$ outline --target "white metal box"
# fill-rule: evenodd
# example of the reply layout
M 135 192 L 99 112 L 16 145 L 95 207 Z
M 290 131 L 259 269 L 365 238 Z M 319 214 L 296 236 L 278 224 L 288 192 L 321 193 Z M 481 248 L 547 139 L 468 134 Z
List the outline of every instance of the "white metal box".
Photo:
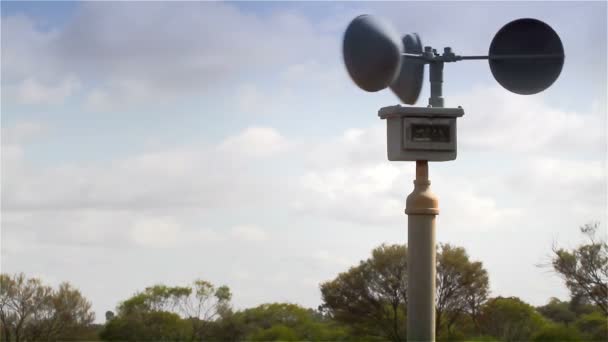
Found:
M 406 107 L 398 105 L 381 108 L 378 112 L 379 118 L 387 120 L 387 142 L 388 160 L 393 161 L 414 161 L 418 160 L 439 161 L 447 161 L 456 159 L 457 151 L 457 128 L 456 124 L 457 118 L 464 115 L 464 111 L 461 107 L 455 108 L 431 107 Z

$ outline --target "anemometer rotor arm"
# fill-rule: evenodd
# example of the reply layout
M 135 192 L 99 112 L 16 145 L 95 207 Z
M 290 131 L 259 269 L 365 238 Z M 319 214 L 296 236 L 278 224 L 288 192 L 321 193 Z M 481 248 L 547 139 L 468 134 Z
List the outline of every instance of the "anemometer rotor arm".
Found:
M 439 62 L 454 62 L 464 60 L 519 60 L 546 59 L 563 59 L 565 54 L 524 54 L 482 55 L 462 56 L 453 54 L 451 51 L 445 52 L 445 47 L 443 55 L 436 54 L 435 50 L 431 50 L 435 53 L 431 54 L 424 53 L 422 54 L 402 53 L 403 58 L 416 61 L 422 61 L 426 63 Z

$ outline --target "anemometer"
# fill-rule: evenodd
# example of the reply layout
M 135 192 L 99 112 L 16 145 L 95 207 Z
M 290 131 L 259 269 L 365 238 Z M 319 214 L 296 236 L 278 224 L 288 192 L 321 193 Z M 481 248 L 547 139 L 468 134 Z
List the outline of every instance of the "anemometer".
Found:
M 450 47 L 445 47 L 441 53 L 429 46 L 424 47 L 418 34 L 405 34 L 401 40 L 388 23 L 369 15 L 361 15 L 353 20 L 346 29 L 343 44 L 344 61 L 348 72 L 355 84 L 365 91 L 374 92 L 389 87 L 403 103 L 412 105 L 417 102 L 423 83 L 425 65 L 429 65 L 430 96 L 428 107 L 406 107 L 399 105 L 380 109 L 379 116 L 387 121 L 388 159 L 412 161 L 418 160 L 441 161 L 456 159 L 456 119 L 465 114 L 462 108 L 445 108 L 442 89 L 444 64 L 470 60 L 488 60 L 491 72 L 498 83 L 506 89 L 517 94 L 528 95 L 540 92 L 547 88 L 559 77 L 564 61 L 564 51 L 559 36 L 550 26 L 539 20 L 527 18 L 513 21 L 501 28 L 491 42 L 488 55 L 466 56 L 457 55 Z
M 445 108 L 442 89 L 444 64 L 469 60 L 488 60 L 491 72 L 498 83 L 507 90 L 522 95 L 536 94 L 549 87 L 559 77 L 565 58 L 562 44 L 558 35 L 550 26 L 539 20 L 527 18 L 514 20 L 501 28 L 493 38 L 487 55 L 469 56 L 459 56 L 449 47 L 445 47 L 441 53 L 429 46 L 423 46 L 420 37 L 415 33 L 404 35 L 401 40 L 388 23 L 368 15 L 360 15 L 349 24 L 344 35 L 343 46 L 343 56 L 347 71 L 355 84 L 365 91 L 373 92 L 388 88 L 405 104 L 413 105 L 417 102 L 423 82 L 425 65 L 429 65 L 430 97 L 427 107 L 419 107 L 398 105 L 381 108 L 378 113 L 381 119 L 387 120 L 387 143 L 388 159 L 392 161 L 416 161 L 416 175 L 414 191 L 407 197 L 405 212 L 408 216 L 407 315 L 407 341 L 435 341 L 435 302 L 436 260 L 435 243 L 436 217 L 439 213 L 438 199 L 430 190 L 430 182 L 428 178 L 428 161 L 447 161 L 456 159 L 457 149 L 457 137 L 456 120 L 464 115 L 463 107 Z

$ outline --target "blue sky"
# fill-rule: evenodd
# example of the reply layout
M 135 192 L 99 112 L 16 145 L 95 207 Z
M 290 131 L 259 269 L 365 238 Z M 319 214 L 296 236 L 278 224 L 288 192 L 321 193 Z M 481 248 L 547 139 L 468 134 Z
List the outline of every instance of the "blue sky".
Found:
M 485 61 L 462 62 L 446 65 L 444 95 L 448 106 L 462 105 L 466 115 L 459 120 L 459 153 L 457 161 L 431 164 L 432 189 L 441 198 L 437 241 L 466 247 L 472 259 L 482 261 L 490 274 L 492 295 L 517 296 L 538 306 L 552 297 L 568 297 L 560 278 L 534 265 L 546 262 L 553 242 L 571 247 L 581 240 L 577 227 L 598 220 L 606 230 L 606 2 L 410 2 L 388 3 L 344 2 L 210 2 L 2 2 L 2 271 L 34 274 L 53 284 L 63 280 L 74 282 L 92 301 L 100 319 L 121 300 L 153 283 L 183 284 L 198 277 L 233 288 L 235 306 L 241 308 L 271 301 L 290 301 L 315 308 L 321 301 L 317 285 L 362 260 L 378 244 L 406 242 L 405 196 L 412 190 L 414 164 L 387 161 L 384 123 L 377 116 L 377 109 L 399 101 L 388 91 L 364 93 L 349 80 L 340 56 L 342 33 L 353 17 L 366 12 L 390 20 L 400 33 L 418 32 L 424 43 L 439 49 L 449 45 L 459 54 L 485 54 L 495 32 L 508 22 L 521 17 L 534 17 L 549 23 L 562 38 L 566 53 L 564 70 L 552 87 L 534 97 L 511 94 L 495 82 Z M 427 83 L 417 105 L 426 105 Z

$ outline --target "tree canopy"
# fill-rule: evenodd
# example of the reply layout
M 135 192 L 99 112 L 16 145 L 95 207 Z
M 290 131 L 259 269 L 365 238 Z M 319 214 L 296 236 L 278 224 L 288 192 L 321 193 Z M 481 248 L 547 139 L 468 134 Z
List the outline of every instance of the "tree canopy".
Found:
M 488 300 L 482 307 L 479 319 L 482 333 L 496 337 L 502 341 L 529 341 L 535 333 L 545 326 L 545 321 L 541 314 L 536 311 L 535 308 L 516 297 L 497 297 Z
M 91 303 L 76 289 L 68 283 L 63 283 L 55 290 L 43 284 L 39 278 L 28 278 L 22 273 L 12 276 L 7 274 L 0 274 L 0 318 L 3 341 L 32 341 L 64 339 L 68 340 L 83 333 L 91 324 L 94 320 L 94 314 L 91 309 Z
M 334 280 L 320 284 L 323 302 L 321 308 L 338 321 L 348 325 L 359 334 L 395 341 L 404 341 L 406 336 L 407 292 L 407 247 L 403 245 L 381 245 L 372 251 L 372 256 L 368 259 L 340 274 Z M 487 273 L 480 262 L 472 262 L 463 248 L 444 244 L 439 247 L 437 262 L 437 293 L 436 297 L 437 321 L 437 329 L 445 328 L 449 334 L 454 323 L 464 314 L 471 315 L 473 322 L 477 320 L 479 309 L 487 297 L 489 290 L 489 281 Z
M 553 268 L 564 280 L 571 294 L 571 297 L 579 300 L 583 298 L 593 302 L 608 316 L 608 242 L 597 239 L 596 235 L 599 225 L 598 223 L 584 225 L 580 228 L 581 232 L 586 235 L 588 239 L 588 243 L 581 245 L 574 249 L 554 248 L 552 264 Z
M 168 286 L 161 284 L 148 287 L 120 303 L 117 308 L 117 314 L 107 313 L 105 318 L 109 321 L 100 335 L 106 340 L 169 340 L 198 339 L 206 334 L 209 327 L 209 323 L 219 318 L 229 315 L 231 311 L 230 301 L 232 296 L 229 288 L 225 285 L 217 287 L 207 281 L 198 279 L 188 286 Z M 155 330 L 146 329 L 153 322 L 159 328 Z

